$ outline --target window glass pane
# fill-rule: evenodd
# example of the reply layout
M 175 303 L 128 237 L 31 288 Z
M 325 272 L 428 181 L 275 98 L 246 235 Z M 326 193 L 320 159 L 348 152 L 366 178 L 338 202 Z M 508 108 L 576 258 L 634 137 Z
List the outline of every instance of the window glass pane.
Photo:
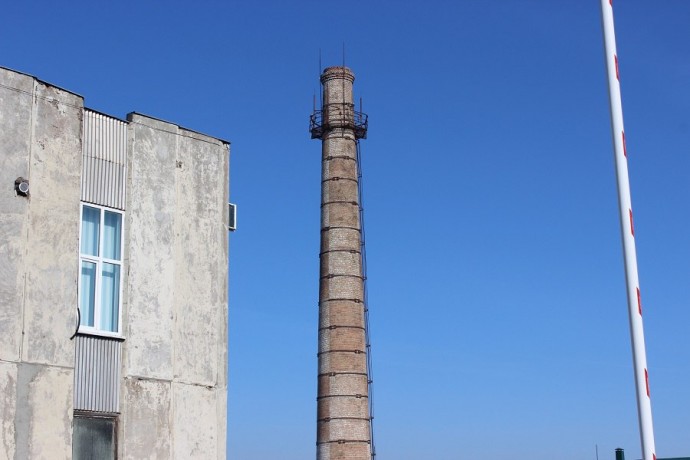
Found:
M 103 263 L 101 286 L 101 306 L 100 329 L 113 332 L 118 332 L 119 306 L 120 274 L 120 266 L 106 263 Z
M 121 224 L 122 214 L 105 211 L 104 220 L 103 257 L 116 260 L 120 260 L 121 256 L 121 250 L 120 246 L 121 240 Z
M 80 304 L 80 308 L 81 318 L 80 325 L 89 326 L 94 326 L 95 289 L 96 281 L 96 264 L 82 260 L 81 267 L 81 281 Z
M 75 460 L 104 460 L 115 459 L 115 419 L 99 418 L 74 417 L 73 430 L 73 454 L 72 458 Z
M 99 209 L 86 206 L 83 206 L 82 219 L 81 242 L 81 253 L 96 256 L 98 257 L 100 217 L 100 211 Z

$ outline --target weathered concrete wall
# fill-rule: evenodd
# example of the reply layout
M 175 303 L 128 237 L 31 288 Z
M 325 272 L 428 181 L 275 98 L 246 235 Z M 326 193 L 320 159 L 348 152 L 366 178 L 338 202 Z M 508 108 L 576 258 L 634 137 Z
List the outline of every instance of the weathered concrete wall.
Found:
M 174 240 L 175 196 L 176 192 L 175 176 L 177 141 L 176 126 L 135 115 L 131 119 L 129 135 L 130 149 L 125 245 L 128 249 L 128 281 L 126 318 L 123 322 L 127 339 L 124 350 L 124 376 L 143 376 L 171 381 L 173 377 L 173 307 L 175 287 Z
M 17 369 L 18 365 L 15 363 L 0 361 L 0 459 L 15 459 L 16 445 L 15 436 L 16 432 L 15 428 L 17 385 Z
M 25 296 L 23 360 L 30 362 L 37 362 L 74 368 L 74 345 L 69 339 L 75 328 L 76 318 L 78 265 L 75 260 L 78 253 L 80 180 L 81 170 L 81 140 L 83 104 L 82 97 L 36 82 L 30 167 L 31 195 L 28 215 Z
M 72 404 L 73 370 L 54 366 L 26 364 L 20 364 L 17 379 L 15 433 L 17 459 L 70 459 L 72 455 Z
M 3 398 L 0 458 L 71 458 L 72 383 L 75 349 L 69 339 L 75 329 L 77 298 L 80 170 L 83 99 L 79 96 L 41 82 L 29 76 L 0 68 L 0 384 L 3 388 Z M 30 180 L 30 197 L 18 197 L 14 191 L 14 181 L 19 175 Z
M 175 125 L 132 113 L 129 127 L 130 151 L 126 238 L 129 272 L 125 313 L 124 374 L 125 379 L 121 423 L 121 444 L 124 448 L 124 458 L 225 458 L 225 408 L 219 411 L 219 403 L 225 404 L 227 345 L 227 214 L 229 146 L 216 139 L 180 128 Z M 151 418 L 170 420 L 171 435 L 162 434 L 161 446 L 139 441 Z M 148 387 L 152 393 L 143 393 L 132 390 L 139 387 Z M 158 395 L 149 401 L 151 394 Z
M 122 459 L 130 459 L 134 460 L 145 459 L 167 459 L 172 458 L 172 435 L 170 413 L 171 409 L 172 393 L 170 382 L 145 379 L 130 378 L 125 379 L 123 387 L 122 410 L 119 427 L 119 452 Z
M 224 423 L 219 424 L 216 410 L 219 390 L 202 386 L 177 383 L 173 383 L 173 443 L 174 457 L 178 459 L 214 459 L 225 458 L 225 449 L 219 452 L 219 438 L 225 438 L 225 431 L 221 431 L 218 427 L 224 427 Z
M 14 182 L 17 177 L 29 177 L 29 169 L 32 126 L 31 126 L 34 83 L 33 78 L 0 68 L 0 138 L 0 303 L 0 360 L 19 361 L 23 314 L 25 265 L 23 259 L 25 246 L 26 224 L 28 215 L 29 201 L 22 197 L 17 197 L 14 191 Z
M 183 129 L 172 124 L 133 114 L 128 127 L 129 155 L 125 225 L 124 266 L 130 269 L 123 277 L 123 371 L 118 442 L 120 458 L 225 458 L 227 346 L 227 219 L 229 146 L 222 141 Z M 77 289 L 79 272 L 78 249 L 83 100 L 78 96 L 41 82 L 29 76 L 0 68 L 0 459 L 46 458 L 51 459 L 71 458 L 74 366 L 74 343 L 69 340 L 76 326 Z M 30 198 L 16 196 L 13 183 L 18 176 L 30 179 Z
M 176 174 L 176 199 L 174 256 L 175 260 L 174 345 L 174 376 L 177 381 L 212 387 L 225 382 L 226 317 L 227 303 L 227 228 L 225 220 L 227 205 L 227 150 L 217 141 L 212 141 L 207 137 L 187 131 L 179 135 Z

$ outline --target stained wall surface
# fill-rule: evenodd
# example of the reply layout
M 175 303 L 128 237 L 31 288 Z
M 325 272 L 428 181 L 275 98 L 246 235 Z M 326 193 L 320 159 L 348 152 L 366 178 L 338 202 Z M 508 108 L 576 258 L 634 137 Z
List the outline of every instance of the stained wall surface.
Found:
M 128 276 L 123 370 L 124 380 L 123 407 L 120 425 L 124 458 L 225 458 L 227 347 L 227 214 L 229 147 L 227 143 L 139 114 L 128 116 L 130 151 L 127 208 Z M 151 421 L 155 421 L 156 443 L 145 442 Z
M 72 385 L 74 362 L 74 346 L 70 339 L 76 327 L 78 266 L 79 200 L 83 98 L 20 73 L 0 68 L 0 399 L 0 458 L 71 458 Z M 16 194 L 14 184 L 18 176 L 28 179 L 31 187 L 27 198 Z
M 113 194 L 118 204 L 101 203 L 121 209 L 124 196 L 124 261 L 122 320 L 122 362 L 119 397 L 118 430 L 118 458 L 224 459 L 226 449 L 228 217 L 229 143 L 142 115 L 130 114 L 126 126 L 126 168 L 117 163 L 119 177 L 126 173 L 126 187 Z M 84 110 L 82 97 L 45 83 L 29 76 L 0 67 L 0 459 L 71 459 L 75 378 L 75 340 L 70 340 L 77 326 L 80 209 L 85 113 L 118 124 L 125 123 Z M 19 176 L 30 180 L 30 196 L 17 196 L 14 183 Z M 111 162 L 98 152 L 84 156 Z M 107 192 L 107 185 L 97 184 L 93 190 Z

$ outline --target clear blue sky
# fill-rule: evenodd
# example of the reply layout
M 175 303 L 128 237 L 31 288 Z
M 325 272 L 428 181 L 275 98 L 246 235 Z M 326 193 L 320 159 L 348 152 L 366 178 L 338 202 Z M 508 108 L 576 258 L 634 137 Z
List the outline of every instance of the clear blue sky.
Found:
M 230 360 L 228 455 L 233 460 L 301 460 L 315 457 L 315 430 L 320 168 L 320 144 L 308 138 L 308 119 L 317 85 L 319 48 L 325 65 L 340 65 L 345 41 L 346 63 L 356 73 L 355 89 L 370 117 L 369 139 L 363 142 L 370 301 L 375 387 L 375 442 L 380 460 L 470 459 L 593 460 L 597 443 L 601 459 L 612 459 L 614 447 L 624 447 L 630 460 L 640 455 L 599 7 L 598 0 L 353 1 L 338 3 L 329 1 L 163 2 L 5 2 L 0 15 L 0 63 L 83 95 L 88 107 L 120 117 L 134 110 L 232 141 L 231 195 L 239 210 L 239 230 L 230 236 Z M 616 0 L 614 4 L 658 457 L 690 456 L 690 232 L 690 1 Z

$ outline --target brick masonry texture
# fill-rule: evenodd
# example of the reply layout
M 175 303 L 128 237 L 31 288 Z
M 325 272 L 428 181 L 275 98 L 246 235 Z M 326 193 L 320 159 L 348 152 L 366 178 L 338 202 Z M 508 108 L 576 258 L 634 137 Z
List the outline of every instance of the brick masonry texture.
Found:
M 371 456 L 367 365 L 361 250 L 361 230 L 357 170 L 357 151 L 355 133 L 350 127 L 354 124 L 354 109 L 352 97 L 353 73 L 345 67 L 329 67 L 322 73 L 324 128 L 322 139 L 322 176 L 319 323 L 317 422 L 317 460 L 351 459 L 370 460 Z

